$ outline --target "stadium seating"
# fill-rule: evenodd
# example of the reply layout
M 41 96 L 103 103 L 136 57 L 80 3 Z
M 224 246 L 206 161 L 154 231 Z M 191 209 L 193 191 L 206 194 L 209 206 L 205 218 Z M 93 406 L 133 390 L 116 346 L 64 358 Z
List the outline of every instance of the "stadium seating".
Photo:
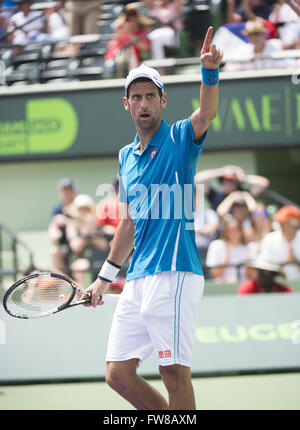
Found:
M 129 1 L 119 0 L 103 0 L 101 7 L 101 12 L 99 16 L 98 27 L 98 34 L 85 37 L 83 36 L 79 42 L 80 48 L 75 57 L 70 56 L 66 53 L 60 51 L 61 42 L 56 44 L 47 42 L 39 43 L 31 43 L 21 49 L 20 53 L 16 54 L 12 45 L 2 40 L 0 34 L 0 60 L 3 62 L 5 71 L 4 82 L 7 86 L 16 85 L 25 85 L 61 81 L 76 81 L 101 79 L 114 77 L 111 65 L 105 61 L 104 57 L 107 47 L 107 42 L 111 39 L 113 32 L 113 22 L 122 12 L 125 5 Z M 180 48 L 175 50 L 166 48 L 166 56 L 171 58 L 188 56 L 188 32 L 183 32 L 179 35 L 180 41 Z M 198 14 L 209 10 L 208 0 L 197 0 L 193 1 L 185 0 L 186 11 L 190 10 L 192 4 Z M 45 2 L 35 1 L 34 9 L 40 10 Z M 146 14 L 145 6 L 142 2 L 138 2 L 141 12 Z M 175 63 L 177 67 L 183 67 L 180 63 Z M 78 43 L 70 40 L 71 43 Z
M 39 43 L 31 43 L 21 49 L 21 53 L 15 54 L 11 45 L 0 40 L 0 56 L 5 68 L 5 81 L 7 86 L 18 84 L 26 85 L 36 83 L 43 83 L 60 80 L 66 81 L 102 79 L 104 75 L 104 55 L 106 51 L 106 45 L 112 34 L 113 30 L 111 25 L 113 20 L 121 13 L 123 8 L 122 3 L 112 1 L 108 3 L 103 3 L 102 12 L 99 18 L 99 34 L 84 36 L 78 36 L 75 40 L 70 39 L 70 43 L 79 44 L 80 48 L 78 53 L 74 59 L 66 53 L 60 52 L 59 48 L 61 44 L 56 44 L 47 42 Z M 36 2 L 38 8 L 40 3 Z

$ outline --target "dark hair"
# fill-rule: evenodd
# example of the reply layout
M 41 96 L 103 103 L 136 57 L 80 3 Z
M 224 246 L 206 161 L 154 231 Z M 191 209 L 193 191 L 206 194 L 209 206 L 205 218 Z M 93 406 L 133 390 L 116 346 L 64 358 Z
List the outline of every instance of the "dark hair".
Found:
M 127 89 L 127 93 L 126 95 L 127 99 L 129 95 L 129 90 L 131 86 L 133 83 L 142 82 L 149 82 L 153 83 L 158 90 L 160 98 L 162 97 L 162 90 L 156 85 L 154 83 L 151 79 L 144 77 L 140 77 L 131 82 Z

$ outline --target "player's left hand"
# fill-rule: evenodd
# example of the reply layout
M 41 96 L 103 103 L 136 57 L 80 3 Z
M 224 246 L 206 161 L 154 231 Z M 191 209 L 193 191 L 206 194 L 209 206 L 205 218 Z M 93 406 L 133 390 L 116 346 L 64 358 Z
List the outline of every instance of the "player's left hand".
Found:
M 207 31 L 203 44 L 200 56 L 200 61 L 204 69 L 217 69 L 219 66 L 223 57 L 223 52 L 219 49 L 213 44 L 211 44 L 211 41 L 213 32 L 213 28 L 214 27 L 210 26 Z

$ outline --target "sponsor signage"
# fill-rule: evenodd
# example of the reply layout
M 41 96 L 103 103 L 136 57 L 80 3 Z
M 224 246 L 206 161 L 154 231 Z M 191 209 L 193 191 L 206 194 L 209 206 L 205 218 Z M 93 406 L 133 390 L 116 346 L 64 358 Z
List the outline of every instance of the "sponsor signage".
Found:
M 197 328 L 195 334 L 195 350 L 192 363 L 192 373 L 198 375 L 278 371 L 300 370 L 300 293 L 259 294 L 239 297 L 235 295 L 204 295 L 198 311 Z M 105 361 L 107 340 L 115 305 L 106 305 L 95 309 L 79 307 L 38 320 L 21 320 L 12 318 L 1 311 L 0 319 L 5 331 L 5 343 L 3 335 L 0 344 L 1 365 L 0 370 L 0 381 L 63 378 L 102 378 L 105 374 Z M 139 373 L 146 376 L 158 375 L 158 358 L 171 358 L 172 352 L 168 347 L 152 353 L 139 368 Z M 99 339 L 99 326 L 102 332 Z M 87 366 L 85 357 L 89 357 Z M 92 328 L 87 332 L 86 327 Z
M 11 89 L 0 91 L 0 160 L 15 160 L 53 158 L 72 158 L 98 156 L 116 156 L 120 148 L 134 140 L 135 129 L 129 113 L 123 109 L 123 80 L 113 82 L 108 80 L 105 87 L 103 82 L 91 86 L 79 82 L 76 87 L 61 86 L 57 89 L 45 84 L 38 91 Z M 207 151 L 213 150 L 271 148 L 295 147 L 300 145 L 300 85 L 296 85 L 292 75 L 285 75 L 237 79 L 221 79 L 219 108 L 218 115 L 210 126 L 205 145 Z M 188 117 L 199 105 L 200 75 L 199 80 L 179 77 L 177 81 L 165 78 L 168 101 L 168 107 L 163 113 L 165 120 L 170 123 Z

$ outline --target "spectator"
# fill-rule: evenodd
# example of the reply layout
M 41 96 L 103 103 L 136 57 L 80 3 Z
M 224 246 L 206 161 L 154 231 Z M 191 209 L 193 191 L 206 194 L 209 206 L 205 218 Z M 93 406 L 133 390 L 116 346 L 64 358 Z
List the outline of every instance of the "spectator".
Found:
M 96 208 L 96 222 L 100 225 L 110 227 L 107 229 L 105 231 L 109 232 L 113 235 L 120 221 L 119 216 L 119 178 L 117 177 L 114 181 L 113 185 L 114 193 L 110 196 L 100 201 Z
M 217 208 L 217 213 L 222 220 L 229 214 L 231 214 L 233 218 L 237 220 L 243 231 L 244 237 L 247 242 L 252 242 L 254 233 L 251 221 L 251 214 L 255 209 L 257 205 L 256 200 L 246 191 L 234 191 L 227 196 Z
M 70 13 L 67 11 L 66 4 L 68 0 L 59 0 L 57 1 L 56 2 L 55 11 L 60 14 L 65 24 L 69 25 Z
M 125 278 L 123 277 L 116 277 L 116 278 L 109 286 L 109 291 L 107 291 L 111 294 L 121 294 L 123 290 L 125 283 Z
M 244 265 L 247 259 L 248 248 L 243 237 L 243 231 L 238 222 L 230 216 L 229 218 L 224 221 L 224 230 L 220 239 L 213 240 L 210 244 L 208 249 L 206 261 L 206 266 L 210 268 L 211 275 L 216 281 L 228 283 L 236 282 L 240 279 L 245 277 L 243 265 Z
M 196 244 L 198 248 L 207 248 L 211 242 L 211 241 L 215 239 L 219 230 L 219 220 L 218 216 L 215 211 L 209 208 L 207 208 L 202 211 L 195 211 L 195 224 Z
M 156 60 L 165 58 L 165 47 L 172 48 L 176 48 L 178 45 L 178 33 L 184 29 L 184 21 L 182 16 L 169 25 L 162 26 L 159 28 L 155 29 L 148 35 L 151 42 L 151 51 L 152 59 Z M 148 15 L 157 20 L 161 25 L 169 22 L 183 12 L 183 5 L 182 0 L 143 0 L 144 3 L 148 10 Z
M 3 37 L 4 34 L 7 33 L 9 26 L 9 21 L 11 17 L 14 13 L 16 5 L 14 2 L 10 1 L 2 1 L 0 0 L 0 37 Z M 6 38 L 1 41 L 7 41 Z
M 269 213 L 266 206 L 263 202 L 257 202 L 257 205 L 255 209 L 251 214 L 252 230 L 252 236 L 248 245 L 249 249 L 248 255 L 248 259 L 251 260 L 255 259 L 260 254 L 262 241 L 266 235 L 272 231 L 271 221 Z M 253 272 L 253 269 L 249 267 L 246 267 L 247 276 L 250 279 L 254 279 L 250 272 Z
M 141 57 L 143 53 L 150 52 L 150 42 L 148 38 L 142 36 L 147 34 L 147 30 L 154 24 L 153 20 L 140 14 L 138 5 L 134 4 L 129 4 L 125 6 L 124 13 L 114 21 L 115 31 L 113 38 L 109 41 L 107 53 L 105 55 L 105 60 L 114 60 L 115 64 L 115 76 L 121 78 L 126 77 L 130 69 L 138 66 L 141 62 Z M 140 38 L 134 45 L 126 46 L 137 38 Z
M 285 0 L 278 0 L 278 1 L 274 9 L 269 18 L 273 22 L 278 26 L 278 34 L 280 39 L 283 43 L 283 49 L 291 49 L 296 48 L 297 43 L 300 38 L 300 18 L 297 14 L 289 5 Z
M 266 20 L 268 19 L 270 14 L 272 10 L 270 6 L 262 0 L 242 0 L 241 4 L 236 8 L 236 4 L 235 0 L 226 0 L 227 6 L 227 23 L 237 23 L 251 20 L 255 20 L 259 18 Z
M 212 209 L 216 211 L 220 203 L 233 191 L 241 190 L 246 187 L 248 187 L 251 194 L 254 196 L 261 194 L 269 185 L 269 180 L 264 177 L 257 175 L 247 175 L 242 168 L 234 165 L 227 165 L 221 168 L 205 170 L 196 174 L 195 179 L 195 183 L 204 185 L 204 191 Z M 217 179 L 222 187 L 221 191 L 213 186 L 213 181 Z
M 6 17 L 0 14 L 0 37 L 1 37 L 7 32 L 8 26 L 8 20 L 5 18 Z
M 101 3 L 99 0 L 68 0 L 65 5 L 70 15 L 70 34 L 71 36 L 83 34 L 98 34 L 98 23 L 100 11 L 100 7 Z
M 209 208 L 205 208 L 204 210 L 199 211 L 195 211 L 194 217 L 195 217 L 194 224 L 195 222 L 195 235 L 196 243 L 201 260 L 202 261 L 206 260 L 207 253 L 209 245 L 213 240 L 215 240 L 219 232 L 219 219 L 215 211 Z M 203 267 L 204 274 L 206 279 L 209 279 L 211 276 L 210 272 L 204 264 Z
M 280 229 L 267 234 L 264 238 L 261 245 L 261 253 L 265 259 L 270 259 L 279 264 L 283 265 L 283 269 L 287 279 L 293 280 L 294 279 L 300 279 L 300 232 L 299 228 L 300 224 L 300 211 L 296 206 L 288 205 L 282 207 L 274 216 L 274 220 L 278 222 L 280 226 Z
M 256 207 L 252 212 L 251 217 L 252 219 L 252 223 L 254 227 L 254 234 L 253 239 L 254 241 L 259 243 L 263 240 L 264 236 L 272 231 L 270 216 L 270 215 L 267 208 L 265 203 L 260 201 L 258 202 L 257 203 Z
M 101 226 L 97 226 L 95 212 L 96 206 L 92 198 L 88 195 L 84 194 L 80 194 L 74 199 L 72 207 L 70 211 L 73 219 L 67 226 L 67 237 L 71 251 L 73 255 L 73 261 L 71 268 L 73 275 L 79 284 L 84 288 L 85 282 L 85 272 L 93 270 L 94 261 L 100 258 L 104 259 L 103 255 L 108 251 L 108 241 L 103 235 Z M 97 268 L 101 262 L 97 261 Z
M 253 263 L 249 263 L 247 266 L 255 270 L 256 274 L 255 279 L 249 280 L 241 284 L 238 288 L 237 295 L 243 295 L 257 293 L 267 293 L 288 292 L 292 292 L 294 291 L 292 287 L 280 284 L 276 282 L 275 278 L 278 276 L 284 276 L 280 265 L 269 260 L 267 260 L 260 256 L 255 259 Z
M 40 36 L 37 41 L 48 41 L 56 43 L 57 42 L 63 41 L 68 39 L 70 34 L 69 29 L 69 25 L 62 13 L 61 15 L 57 9 L 57 2 L 49 2 L 47 5 L 46 3 L 44 8 L 45 24 L 45 34 Z
M 58 186 L 59 197 L 61 202 L 52 210 L 50 223 L 48 229 L 48 234 L 51 245 L 50 248 L 50 253 L 52 261 L 53 270 L 67 272 L 68 270 L 68 266 L 69 246 L 66 234 L 66 229 L 67 225 L 70 220 L 70 208 L 77 192 L 77 188 L 74 181 L 68 178 L 64 178 L 59 181 Z
M 20 45 L 26 45 L 27 43 L 36 41 L 38 37 L 44 30 L 44 22 L 43 13 L 36 11 L 31 10 L 31 5 L 33 2 L 33 0 L 17 0 L 16 2 L 18 6 L 18 12 L 11 17 L 9 23 L 9 32 L 15 29 L 14 33 L 10 37 L 10 41 L 15 44 Z M 22 25 L 22 28 L 18 29 L 16 28 Z
M 205 208 L 198 204 L 198 200 L 203 203 L 203 194 L 199 195 L 199 191 L 197 194 L 197 188 L 195 185 L 194 190 L 194 221 L 195 235 L 196 243 L 201 260 L 201 261 L 205 261 L 209 244 L 214 240 L 215 240 L 219 233 L 220 227 L 219 217 L 213 209 L 209 208 Z M 203 268 L 205 276 L 207 279 L 210 277 L 210 273 L 204 264 Z
M 272 54 L 283 50 L 283 44 L 280 39 L 274 39 L 274 38 L 266 40 L 266 36 L 269 32 L 260 20 L 248 21 L 242 33 L 248 37 L 250 41 L 247 45 L 237 49 L 233 53 L 233 57 L 238 60 L 233 64 L 227 62 L 225 69 L 226 71 L 235 70 L 248 70 L 269 69 L 286 67 L 294 65 L 294 60 L 288 59 L 279 59 L 271 58 Z

